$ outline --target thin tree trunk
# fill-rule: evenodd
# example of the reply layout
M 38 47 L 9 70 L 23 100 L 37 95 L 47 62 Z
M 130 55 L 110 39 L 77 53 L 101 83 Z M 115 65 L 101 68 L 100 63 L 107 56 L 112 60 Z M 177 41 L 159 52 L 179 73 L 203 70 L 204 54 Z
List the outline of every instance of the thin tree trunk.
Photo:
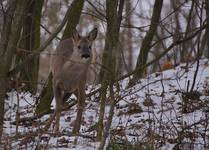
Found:
M 145 36 L 142 42 L 142 43 L 139 55 L 137 59 L 137 63 L 135 69 L 137 70 L 135 74 L 134 74 L 132 79 L 130 80 L 129 85 L 131 85 L 135 84 L 136 81 L 142 77 L 145 71 L 145 68 L 143 68 L 145 65 L 147 61 L 148 55 L 153 38 L 157 30 L 157 27 L 159 22 L 161 11 L 163 4 L 163 0 L 155 0 L 155 2 L 152 14 L 151 22 L 149 30 Z
M 71 8 L 72 8 L 70 13 L 68 21 L 65 29 L 63 35 L 62 39 L 68 38 L 72 36 L 73 31 L 76 27 L 79 22 L 80 18 L 84 3 L 84 0 L 76 0 L 71 4 Z
M 27 14 L 31 14 L 30 15 L 26 15 L 24 21 L 22 36 L 21 44 L 21 48 L 22 48 L 28 51 L 35 51 L 39 46 L 40 48 L 40 28 L 41 16 L 42 8 L 44 0 L 31 0 L 33 1 L 29 1 L 27 5 L 28 5 L 26 12 Z M 29 90 L 33 93 L 35 93 L 37 88 L 38 73 L 39 65 L 39 55 L 36 55 L 33 60 L 28 63 L 24 64 L 24 67 L 22 71 L 21 72 L 21 76 L 22 80 L 29 81 L 30 81 L 26 86 L 28 90 Z M 26 58 L 28 57 L 28 53 L 24 54 L 25 53 L 20 53 L 23 54 L 19 56 L 17 61 L 22 61 Z
M 111 128 L 112 120 L 114 115 L 114 111 L 116 102 L 116 100 L 114 96 L 114 81 L 112 82 L 111 83 L 109 87 L 110 87 L 110 100 L 111 98 L 110 103 L 111 101 L 110 106 L 109 115 L 107 120 L 106 127 L 105 127 L 103 136 L 101 140 L 100 147 L 99 145 L 99 150 L 103 150 L 106 143 L 106 140 L 109 134 L 110 126 Z
M 0 49 L 1 54 L 0 57 L 1 61 L 0 62 L 0 103 L 0 139 L 1 139 L 3 131 L 4 112 L 4 104 L 6 96 L 7 89 L 8 83 L 8 73 L 11 65 L 12 59 L 16 50 L 22 26 L 22 23 L 24 11 L 26 7 L 27 1 L 28 0 L 22 0 L 20 1 L 13 1 L 13 3 L 11 3 L 11 7 L 15 8 L 16 5 L 16 7 L 14 17 L 13 14 L 13 10 L 12 12 L 10 15 L 11 19 L 10 17 L 11 20 L 8 21 L 10 25 L 11 21 L 12 21 L 11 27 L 9 34 L 8 42 L 6 41 L 8 44 L 0 48 L 6 48 L 4 49 Z M 8 36 L 6 35 L 2 35 L 2 37 Z M 1 44 L 3 40 L 4 41 L 5 40 L 1 39 Z M 3 27 L 6 28 L 8 27 Z M 13 19 L 12 17 L 13 15 Z
M 177 6 L 179 3 L 179 1 L 177 0 L 172 0 L 171 4 L 174 12 L 175 11 L 176 11 L 174 15 L 175 22 L 175 26 L 174 33 L 175 33 L 173 37 L 173 41 L 175 42 L 175 41 L 179 40 L 179 36 L 181 31 L 181 28 L 179 16 L 181 10 L 180 9 L 180 8 L 177 8 Z M 174 60 L 174 66 L 175 66 L 179 63 L 179 59 L 180 53 L 182 50 L 182 46 L 180 45 L 176 46 L 175 46 L 173 51 L 174 55 L 173 54 Z M 179 9 L 178 12 L 177 9 Z
M 119 36 L 120 26 L 122 18 L 122 13 L 124 4 L 124 0 L 120 0 L 119 7 L 118 4 L 118 0 L 113 1 L 111 0 L 107 0 L 106 3 L 106 11 L 107 17 L 106 15 L 107 21 L 107 29 L 105 43 L 105 47 L 102 60 L 102 65 L 106 68 L 102 68 L 100 74 L 101 85 L 100 98 L 100 108 L 98 126 L 97 140 L 101 141 L 103 134 L 103 122 L 105 110 L 106 95 L 108 86 L 112 79 L 113 81 L 116 76 L 116 57 L 118 46 Z
M 51 72 L 48 78 L 46 87 L 44 87 L 42 92 L 40 96 L 41 100 L 40 101 L 36 107 L 35 110 L 35 114 L 42 114 L 50 111 L 50 109 L 51 103 L 53 99 L 53 95 L 52 80 L 52 75 Z
M 187 24 L 185 33 L 184 38 L 187 38 L 188 34 L 189 34 L 191 29 L 191 26 L 192 22 L 191 24 L 192 19 L 195 19 L 192 17 L 194 8 L 195 1 L 193 0 L 192 1 L 192 2 L 191 6 L 187 20 Z M 182 44 L 182 48 L 180 56 L 180 60 L 181 62 L 185 62 L 186 55 L 189 51 L 188 48 L 189 50 L 189 45 L 191 45 L 191 43 L 185 42 L 183 43 Z
M 4 115 L 4 104 L 6 96 L 7 84 L 8 86 L 7 77 L 7 71 L 5 62 L 5 58 L 4 57 L 7 46 L 8 45 L 9 37 L 11 30 L 12 19 L 16 6 L 16 0 L 12 0 L 14 1 L 10 1 L 8 5 L 8 8 L 5 13 L 3 17 L 3 21 L 4 20 L 1 34 L 0 45 L 0 81 L 0 117 L 0 142 L 1 140 L 2 135 L 3 131 Z M 6 15 L 10 16 L 11 17 L 6 17 Z
M 133 58 L 132 54 L 133 56 L 132 43 L 133 45 L 132 39 L 132 35 L 131 28 L 128 28 L 127 31 L 127 41 L 128 39 L 127 44 L 127 59 L 129 71 L 133 69 Z M 131 5 L 131 1 L 125 1 L 126 5 L 126 19 L 127 17 L 126 21 L 128 25 L 129 26 L 130 26 L 132 21 L 131 16 L 132 7 Z
M 209 57 L 209 0 L 205 0 L 205 4 L 206 14 L 207 20 L 206 18 L 207 24 L 206 31 L 207 45 L 207 55 L 206 55 L 208 59 Z
M 34 44 L 32 49 L 35 53 L 35 51 L 39 46 L 40 48 L 41 40 L 41 34 L 40 27 L 41 21 L 42 11 L 44 0 L 35 0 L 35 8 L 37 8 L 33 11 L 34 15 L 34 24 L 33 28 L 34 32 L 33 36 L 34 38 Z M 36 55 L 32 63 L 33 63 L 33 66 L 31 70 L 32 70 L 32 80 L 33 82 L 31 86 L 33 89 L 34 94 L 36 91 L 37 93 L 37 84 L 36 84 L 38 81 L 39 64 L 39 60 L 40 56 L 38 55 Z
M 123 29 L 123 31 L 119 34 L 121 34 L 120 38 L 119 49 L 117 52 L 116 65 L 117 72 L 117 76 L 121 76 L 126 73 L 131 72 L 133 68 L 133 59 L 132 44 L 132 32 L 131 28 L 126 28 L 128 29 Z M 131 26 L 131 16 L 132 12 L 131 1 L 125 1 L 125 21 L 124 21 L 127 26 Z

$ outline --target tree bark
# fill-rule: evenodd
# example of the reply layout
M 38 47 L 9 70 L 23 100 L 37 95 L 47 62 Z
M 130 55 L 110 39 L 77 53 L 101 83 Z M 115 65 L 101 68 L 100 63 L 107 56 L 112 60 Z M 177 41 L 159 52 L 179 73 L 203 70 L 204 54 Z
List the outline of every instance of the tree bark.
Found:
M 181 32 L 181 28 L 179 15 L 181 11 L 180 7 L 179 9 L 177 5 L 179 5 L 179 1 L 177 0 L 172 0 L 171 5 L 171 6 L 173 9 L 173 11 L 176 11 L 174 15 L 175 25 L 174 33 L 175 31 L 175 33 L 173 37 L 173 42 L 177 41 L 178 39 L 179 41 L 179 36 Z M 179 46 L 175 46 L 173 51 L 174 65 L 175 67 L 178 63 L 179 65 L 179 56 L 182 54 L 180 54 L 182 50 L 182 45 L 177 45 Z
M 102 68 L 100 74 L 101 85 L 100 98 L 100 108 L 98 126 L 97 140 L 102 140 L 103 130 L 103 122 L 105 110 L 105 105 L 107 89 L 110 83 L 115 79 L 116 73 L 116 53 L 117 55 L 119 36 L 120 26 L 122 18 L 122 13 L 124 4 L 124 0 L 120 0 L 119 6 L 118 4 L 118 0 L 113 1 L 111 0 L 107 0 L 106 3 L 106 7 L 107 29 L 105 43 L 105 47 L 102 59 L 102 65 L 106 68 Z
M 133 46 L 132 39 L 132 35 L 131 28 L 128 28 L 127 31 L 127 35 L 126 37 L 128 41 L 127 42 L 127 52 L 128 50 L 127 58 L 128 62 L 127 60 L 128 64 L 127 62 L 129 70 L 129 71 L 133 69 L 133 51 L 132 44 Z M 128 25 L 129 26 L 130 26 L 132 22 L 131 15 L 132 7 L 131 3 L 132 5 L 131 1 L 125 1 L 126 7 L 126 21 Z
M 207 18 L 206 19 L 207 24 L 206 28 L 206 32 L 207 44 L 207 55 L 206 55 L 208 59 L 209 57 L 209 1 L 207 0 L 205 0 L 205 3 L 206 15 Z
M 5 13 L 3 17 L 3 25 L 1 33 L 0 46 L 0 82 L 0 118 L 0 142 L 1 140 L 2 135 L 3 131 L 4 115 L 4 105 L 6 96 L 7 84 L 8 86 L 7 79 L 7 71 L 8 69 L 6 67 L 5 60 L 4 56 L 6 51 L 9 39 L 9 36 L 11 31 L 12 19 L 14 12 L 16 8 L 16 0 L 12 0 L 14 1 L 9 1 L 8 8 Z M 10 17 L 6 17 L 7 14 Z
M 114 111 L 116 102 L 116 100 L 114 96 L 114 82 L 111 82 L 111 83 L 109 87 L 110 91 L 109 89 L 110 93 L 110 100 L 111 98 L 110 107 L 109 114 L 106 125 L 105 127 L 103 136 L 101 140 L 100 147 L 99 145 L 99 150 L 103 150 L 105 146 L 107 137 L 108 137 L 110 128 L 111 128 L 112 120 L 114 115 Z
M 84 3 L 84 0 L 75 0 L 71 5 L 71 13 L 70 13 L 68 21 L 62 37 L 62 39 L 68 38 L 72 36 L 73 30 L 77 28 L 76 27 L 79 22 L 79 21 L 83 7 Z
M 191 6 L 187 20 L 187 24 L 185 33 L 184 38 L 187 38 L 188 34 L 189 34 L 192 27 L 191 26 L 192 22 L 191 24 L 192 19 L 194 19 L 192 15 L 193 15 L 193 13 L 195 2 L 196 1 L 192 0 L 192 2 Z M 190 46 L 191 44 L 192 46 L 191 42 L 191 40 L 189 44 L 189 41 L 182 43 L 182 49 L 180 55 L 180 62 L 184 62 L 186 61 L 185 57 L 186 59 L 186 54 L 190 51 L 188 50 Z
M 28 51 L 35 52 L 35 51 L 40 45 L 40 26 L 41 20 L 42 8 L 44 0 L 33 0 L 28 2 L 26 12 L 27 15 L 24 18 L 24 22 L 22 35 L 21 42 L 21 48 L 22 48 Z M 26 86 L 27 88 L 27 90 L 32 91 L 30 92 L 35 93 L 37 88 L 38 73 L 39 65 L 39 55 L 36 55 L 33 60 L 28 63 L 26 63 L 24 64 L 24 68 L 20 71 L 21 73 L 21 80 L 30 81 Z M 17 61 L 22 61 L 27 58 L 29 53 L 26 53 L 22 52 L 21 55 L 18 55 Z
M 148 55 L 153 38 L 157 30 L 157 28 L 160 18 L 161 11 L 163 4 L 163 0 L 155 0 L 155 2 L 152 14 L 151 22 L 150 27 L 143 40 L 142 43 L 139 55 L 137 59 L 137 63 L 135 68 L 136 72 L 133 76 L 134 77 L 130 80 L 129 85 L 131 85 L 135 84 L 136 81 L 142 77 L 145 71 L 145 68 L 142 67 L 145 66 L 145 65 L 147 61 Z
M 45 86 L 40 96 L 40 98 L 41 98 L 39 103 L 38 104 L 35 109 L 35 114 L 42 114 L 50 111 L 50 109 L 51 103 L 53 99 L 53 95 L 52 80 L 52 75 L 50 72 L 50 75 L 49 75 L 46 87 Z
M 117 73 L 116 71 L 117 76 L 121 76 L 126 73 L 131 72 L 133 69 L 133 51 L 132 44 L 133 46 L 132 29 L 130 28 L 125 28 L 121 31 L 120 35 L 119 42 L 120 40 L 119 45 L 116 58 L 116 67 Z M 124 20 L 124 24 L 128 25 L 126 26 L 131 26 L 132 19 L 131 18 L 132 10 L 131 1 L 125 1 L 124 8 L 125 6 L 124 12 L 125 10 Z
M 8 73 L 11 66 L 12 59 L 15 53 L 19 38 L 22 26 L 22 23 L 24 11 L 26 7 L 27 1 L 28 0 L 23 0 L 19 1 L 12 1 L 9 5 L 13 8 L 12 11 L 8 12 L 8 13 L 11 18 L 8 19 L 8 23 L 7 20 L 5 23 L 3 28 L 7 29 L 6 32 L 2 32 L 2 36 L 0 37 L 5 37 L 9 36 L 7 39 L 7 41 L 3 41 L 5 40 L 1 38 L 1 43 L 5 44 L 4 46 L 0 47 L 0 60 L 1 58 L 0 65 L 0 111 L 0 139 L 1 139 L 3 131 L 4 111 L 4 103 L 5 101 L 8 84 Z M 7 33 L 9 33 L 9 35 L 3 35 Z M 13 12 L 14 9 L 16 13 L 14 15 L 14 10 Z M 9 25 L 8 28 L 5 25 Z M 16 10 L 15 8 L 16 6 Z

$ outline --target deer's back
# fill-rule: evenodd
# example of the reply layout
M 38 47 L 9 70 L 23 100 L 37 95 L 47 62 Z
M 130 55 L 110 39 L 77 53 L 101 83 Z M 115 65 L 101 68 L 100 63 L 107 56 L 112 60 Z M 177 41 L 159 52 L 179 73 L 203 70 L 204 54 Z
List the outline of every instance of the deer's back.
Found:
M 70 60 L 71 56 L 73 52 L 73 42 L 71 38 L 67 39 L 66 39 L 60 42 L 60 43 L 55 51 L 52 56 L 51 67 L 51 69 L 53 76 L 57 76 L 55 75 L 60 72 L 66 61 Z

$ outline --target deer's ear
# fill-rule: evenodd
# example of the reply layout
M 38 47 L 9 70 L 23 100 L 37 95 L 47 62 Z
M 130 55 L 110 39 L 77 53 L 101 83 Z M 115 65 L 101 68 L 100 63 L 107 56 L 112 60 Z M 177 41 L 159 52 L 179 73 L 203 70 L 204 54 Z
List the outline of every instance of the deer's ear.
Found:
M 72 38 L 76 41 L 78 41 L 80 38 L 80 36 L 77 30 L 75 28 L 73 31 Z
M 96 29 L 95 27 L 89 34 L 88 39 L 92 41 L 96 39 L 98 31 L 97 27 Z

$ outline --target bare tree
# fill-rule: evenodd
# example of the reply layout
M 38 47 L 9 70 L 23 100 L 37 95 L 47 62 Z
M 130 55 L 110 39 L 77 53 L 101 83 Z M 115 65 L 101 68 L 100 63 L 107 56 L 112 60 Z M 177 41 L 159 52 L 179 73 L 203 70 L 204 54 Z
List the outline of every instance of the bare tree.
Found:
M 100 101 L 100 110 L 99 115 L 98 128 L 97 139 L 100 140 L 102 139 L 103 131 L 104 127 L 103 123 L 104 119 L 105 108 L 107 89 L 109 85 L 112 85 L 113 87 L 113 83 L 116 76 L 116 59 L 118 48 L 119 34 L 121 21 L 122 19 L 122 13 L 124 4 L 124 0 L 117 0 L 113 1 L 111 0 L 107 0 L 106 3 L 106 8 L 107 28 L 105 42 L 105 47 L 102 60 L 102 66 L 104 66 L 101 70 L 100 74 L 101 78 L 101 82 Z
M 196 1 L 192 0 L 192 2 L 188 16 L 186 16 L 187 23 L 186 30 L 184 36 L 184 38 L 186 38 L 190 32 L 190 31 L 192 28 L 192 20 L 194 20 L 194 12 L 193 14 L 195 2 Z M 188 45 L 191 45 L 191 41 L 186 42 L 182 43 L 182 48 L 181 52 L 180 59 L 181 62 L 185 62 L 185 58 L 187 53 L 189 52 L 188 50 L 190 46 Z
M 125 7 L 124 24 L 129 28 L 123 28 L 123 29 L 120 34 L 119 43 L 119 49 L 117 52 L 117 59 L 116 64 L 117 76 L 122 76 L 124 73 L 131 72 L 131 71 L 133 68 L 133 44 L 132 29 L 128 26 L 131 26 L 132 21 L 132 17 L 133 9 L 131 4 L 133 3 L 130 1 L 125 1 Z
M 33 1 L 29 1 L 27 5 L 28 6 L 25 11 L 26 15 L 24 17 L 23 31 L 22 31 L 20 48 L 24 49 L 24 51 L 19 53 L 17 54 L 19 54 L 17 58 L 19 60 L 15 61 L 18 63 L 18 61 L 22 61 L 26 58 L 27 58 L 29 53 L 31 52 L 35 52 L 35 51 L 40 45 L 40 28 L 42 9 L 43 4 L 44 0 L 31 0 Z M 36 92 L 38 75 L 39 65 L 39 55 L 36 55 L 34 59 L 28 63 L 24 64 L 24 66 L 23 70 L 19 71 L 21 72 L 21 80 L 26 81 L 28 81 L 26 86 L 27 88 L 27 90 L 29 90 L 33 93 L 35 93 Z M 25 52 L 29 51 L 28 52 L 28 53 Z
M 207 0 L 205 0 L 205 4 L 206 16 L 207 25 L 206 29 L 206 33 L 204 34 L 206 34 L 207 44 L 207 48 L 208 50 L 206 55 L 208 59 L 209 57 L 209 1 Z
M 128 28 L 127 31 L 127 41 L 128 39 L 127 44 L 127 62 L 128 62 L 127 64 L 128 68 L 132 70 L 133 68 L 133 50 L 132 46 L 133 42 L 132 32 L 131 28 Z M 132 15 L 131 17 L 132 11 L 132 2 L 130 1 L 125 1 L 126 7 L 125 12 L 126 10 L 126 21 L 128 25 L 129 26 L 132 22 Z
M 152 14 L 151 22 L 150 27 L 143 40 L 142 43 L 139 55 L 137 59 L 137 63 L 135 69 L 137 70 L 135 74 L 134 74 L 132 79 L 130 80 L 129 85 L 131 85 L 135 84 L 136 81 L 143 76 L 145 69 L 143 68 L 147 62 L 148 54 L 150 50 L 153 38 L 156 32 L 159 21 L 162 8 L 163 4 L 163 0 L 155 0 L 155 2 Z
M 23 19 L 23 15 L 27 6 L 27 4 L 28 0 L 23 0 L 19 1 L 11 0 L 13 1 L 9 1 L 8 8 L 4 15 L 4 19 L 3 32 L 1 33 L 0 46 L 0 60 L 1 58 L 0 67 L 0 116 L 0 138 L 1 138 L 3 130 L 4 112 L 4 104 L 6 96 L 6 94 L 8 86 L 8 75 L 11 64 L 13 58 L 17 47 L 20 34 L 22 26 Z M 13 12 L 15 11 L 16 13 Z
M 174 42 L 178 40 L 179 40 L 179 36 L 181 32 L 182 28 L 181 30 L 180 18 L 181 8 L 182 7 L 178 8 L 179 3 L 180 4 L 178 0 L 172 0 L 171 5 L 171 6 L 173 10 L 174 12 L 175 10 L 174 18 L 174 22 L 173 27 L 174 25 L 173 29 L 174 28 L 173 30 L 174 34 L 172 37 Z M 173 50 L 174 65 L 178 64 L 179 63 L 178 59 L 180 55 L 180 53 L 182 50 L 182 46 L 180 45 L 176 46 L 175 46 Z

